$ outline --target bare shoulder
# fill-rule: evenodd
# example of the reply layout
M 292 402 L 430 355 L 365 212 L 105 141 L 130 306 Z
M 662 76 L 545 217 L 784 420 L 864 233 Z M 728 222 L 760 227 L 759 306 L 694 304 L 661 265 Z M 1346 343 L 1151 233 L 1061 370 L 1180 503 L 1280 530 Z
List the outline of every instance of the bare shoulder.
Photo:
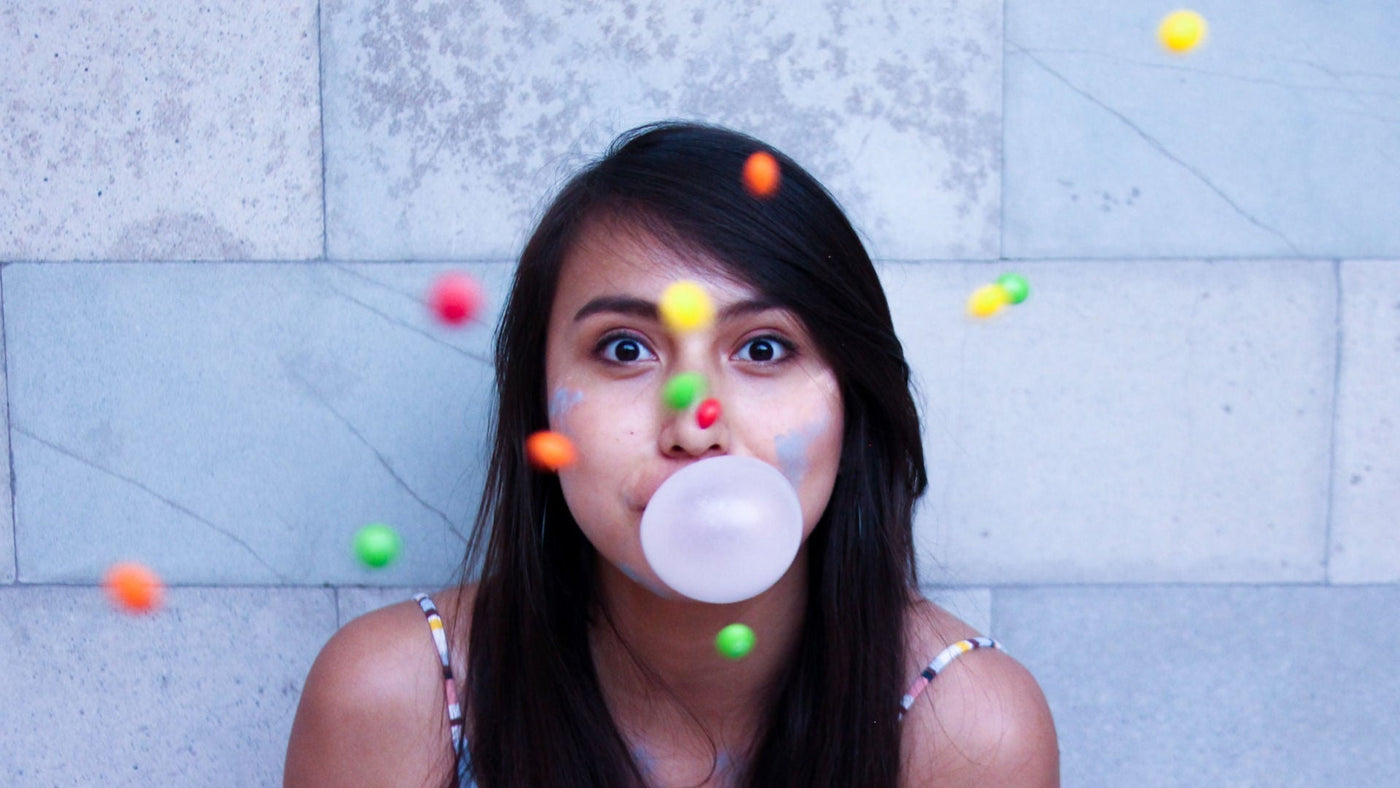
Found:
M 344 625 L 321 650 L 308 675 L 295 718 L 288 747 L 284 778 L 284 786 L 338 785 L 422 785 L 444 782 L 452 767 L 452 748 L 445 717 L 445 700 L 440 659 L 424 615 L 417 601 L 408 600 L 365 614 Z M 466 623 L 452 618 L 469 608 L 470 589 L 450 589 L 432 595 L 450 633 Z M 454 652 L 454 667 L 464 664 Z
M 952 786 L 1059 786 L 1058 745 L 1052 715 L 1040 687 L 1024 666 L 1000 650 L 980 649 L 954 659 L 920 696 L 902 720 L 902 783 L 913 787 L 932 784 Z M 911 681 L 934 655 L 953 643 L 980 634 L 932 602 L 918 598 L 911 606 L 906 623 Z

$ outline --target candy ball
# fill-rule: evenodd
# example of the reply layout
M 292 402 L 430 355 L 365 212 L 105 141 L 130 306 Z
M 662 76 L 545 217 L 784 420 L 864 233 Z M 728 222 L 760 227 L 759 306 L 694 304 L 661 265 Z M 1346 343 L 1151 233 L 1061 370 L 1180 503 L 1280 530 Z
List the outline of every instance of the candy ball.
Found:
M 702 396 L 706 388 L 704 376 L 697 372 L 682 372 L 672 377 L 665 383 L 662 393 L 663 402 L 670 408 L 674 410 L 684 410 Z
M 789 569 L 802 539 L 803 517 L 798 497 L 789 480 L 773 466 L 751 457 L 724 455 L 693 462 L 673 474 L 660 485 L 642 512 L 640 538 L 644 555 L 659 579 L 675 592 L 698 601 L 719 604 L 738 602 L 756 596 L 772 586 Z
M 720 630 L 715 639 L 715 646 L 717 651 L 721 656 L 734 660 L 741 659 L 749 653 L 755 644 L 755 635 L 751 628 L 743 624 L 737 623 L 726 626 Z
M 102 583 L 106 592 L 114 605 L 128 612 L 135 613 L 148 613 L 159 607 L 163 601 L 164 587 L 158 576 L 150 569 L 140 564 L 131 562 L 113 564 L 104 575 Z
M 658 307 L 662 319 L 671 331 L 682 333 L 702 329 L 709 326 L 714 321 L 715 311 L 713 305 L 704 289 L 697 283 L 687 280 L 682 280 L 669 285 L 662 293 Z
M 527 438 L 526 445 L 527 456 L 532 465 L 542 470 L 556 471 L 573 463 L 576 459 L 576 451 L 571 441 L 561 433 L 549 431 L 538 431 Z
M 715 423 L 721 414 L 721 407 L 719 401 L 712 398 L 704 400 L 698 407 L 696 414 L 698 426 L 702 429 L 707 429 Z
M 1025 301 L 1031 291 L 1028 282 L 1023 275 L 1013 273 L 1009 273 L 997 278 L 996 283 L 1005 293 L 1010 304 L 1019 304 Z
M 1180 54 L 1186 53 L 1203 43 L 1209 29 L 1205 20 L 1199 13 L 1191 10 L 1183 9 L 1174 11 L 1166 16 L 1159 26 L 1158 35 L 1161 44 L 1169 51 Z
M 441 276 L 433 284 L 429 294 L 429 305 L 440 321 L 446 324 L 456 326 L 474 318 L 485 300 L 481 286 L 466 274 L 450 273 Z
M 781 179 L 781 168 L 775 157 L 766 151 L 758 151 L 748 156 L 743 169 L 743 184 L 750 194 L 761 199 L 771 198 L 778 190 Z
M 360 560 L 368 566 L 378 568 L 386 566 L 397 556 L 402 546 L 401 539 L 397 532 L 389 526 L 381 523 L 374 523 L 365 526 L 358 531 L 354 540 L 354 549 Z
M 992 316 L 999 312 L 1009 301 L 1008 293 L 1000 286 L 996 284 L 988 284 L 977 288 L 972 294 L 967 303 L 967 313 L 973 317 L 984 318 Z

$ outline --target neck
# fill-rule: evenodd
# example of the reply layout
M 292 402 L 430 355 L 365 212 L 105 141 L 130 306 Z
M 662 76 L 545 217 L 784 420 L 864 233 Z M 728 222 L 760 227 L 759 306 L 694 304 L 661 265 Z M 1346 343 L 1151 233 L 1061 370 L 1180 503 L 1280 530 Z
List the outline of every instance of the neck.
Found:
M 806 551 L 805 544 L 787 572 L 773 587 L 754 598 L 724 606 L 656 595 L 601 559 L 599 575 L 602 612 L 593 626 L 592 639 L 595 663 L 604 696 L 620 729 L 635 745 L 650 749 L 681 750 L 714 746 L 737 757 L 748 752 L 771 702 L 772 694 L 794 654 L 802 628 L 807 596 Z M 748 655 L 734 661 L 716 652 L 715 637 L 724 626 L 736 623 L 748 625 L 757 637 Z

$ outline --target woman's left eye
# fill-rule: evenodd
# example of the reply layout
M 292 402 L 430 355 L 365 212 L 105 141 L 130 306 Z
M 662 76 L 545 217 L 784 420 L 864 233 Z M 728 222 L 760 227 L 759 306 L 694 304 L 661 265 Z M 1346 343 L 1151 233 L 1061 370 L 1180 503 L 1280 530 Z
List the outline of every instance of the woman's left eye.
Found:
M 740 360 L 761 363 L 773 363 L 783 361 L 792 351 L 792 345 L 784 340 L 774 336 L 761 336 L 749 340 L 744 343 L 736 355 Z

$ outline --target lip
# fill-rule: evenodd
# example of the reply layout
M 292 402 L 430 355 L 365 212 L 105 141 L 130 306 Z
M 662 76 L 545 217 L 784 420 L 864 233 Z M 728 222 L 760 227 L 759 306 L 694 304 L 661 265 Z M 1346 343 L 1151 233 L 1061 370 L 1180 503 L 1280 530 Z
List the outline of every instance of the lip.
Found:
M 699 458 L 680 461 L 668 461 L 663 465 L 651 468 L 638 473 L 632 482 L 625 486 L 624 501 L 629 508 L 638 513 L 643 512 L 659 487 L 674 474 L 684 468 L 709 458 L 726 455 L 714 454 Z

